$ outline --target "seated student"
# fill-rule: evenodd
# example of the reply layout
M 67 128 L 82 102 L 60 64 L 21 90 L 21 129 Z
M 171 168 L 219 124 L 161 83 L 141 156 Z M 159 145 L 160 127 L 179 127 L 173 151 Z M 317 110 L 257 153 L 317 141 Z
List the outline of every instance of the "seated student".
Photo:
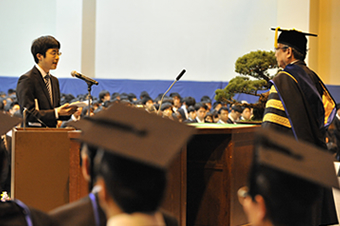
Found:
M 127 107 L 121 104 L 114 104 L 113 106 L 90 118 L 85 118 L 72 124 L 77 128 L 83 130 L 80 139 L 86 145 L 82 152 L 83 163 L 82 167 L 84 175 L 98 188 L 94 195 L 95 200 L 93 205 L 99 208 L 93 208 L 89 196 L 75 203 L 69 204 L 50 213 L 60 225 L 103 225 L 103 218 L 99 211 L 103 208 L 109 220 L 107 225 L 110 225 L 111 218 L 128 220 L 129 222 L 137 220 L 137 225 L 163 225 L 174 226 L 178 225 L 177 220 L 163 211 L 158 210 L 165 190 L 166 178 L 165 169 L 169 162 L 187 140 L 194 130 L 177 122 L 162 118 L 139 109 Z M 107 203 L 102 198 L 100 202 L 101 207 L 98 206 L 98 196 L 105 195 L 114 196 L 115 201 L 111 200 Z M 150 219 L 158 224 L 141 224 L 146 221 L 150 223 Z M 133 225 L 128 223 L 123 223 L 119 225 Z M 175 138 L 178 142 L 169 142 Z M 111 203 L 116 203 L 112 210 Z M 131 139 L 137 142 L 130 143 Z M 140 152 L 135 152 L 137 147 Z M 96 155 L 97 160 L 93 161 Z M 130 213 L 127 215 L 123 212 Z
M 242 107 L 242 113 L 240 117 L 240 120 L 245 120 L 249 121 L 251 119 L 251 115 L 252 115 L 250 107 Z
M 177 111 L 182 105 L 182 98 L 179 93 L 175 92 L 171 93 L 169 96 L 172 98 L 173 102 L 173 111 L 176 112 L 177 112 Z
M 228 107 L 227 107 L 223 106 L 225 107 L 221 107 L 218 112 L 219 120 L 216 122 L 219 124 L 227 124 L 228 122 L 228 116 L 229 114 Z
M 214 121 L 213 120 L 213 116 L 211 112 L 207 112 L 206 117 L 205 115 L 204 121 L 207 123 L 213 123 Z
M 205 122 L 204 119 L 206 115 L 208 107 L 205 104 L 201 103 L 197 103 L 196 105 L 195 103 L 195 108 L 197 116 L 196 117 L 194 121 L 193 122 L 199 123 L 203 123 Z
M 24 226 L 29 225 L 37 226 L 42 225 L 40 226 L 56 225 L 50 217 L 46 214 L 40 211 L 33 208 L 27 206 L 19 200 L 0 200 L 0 225 L 9 226 L 13 225 L 20 226 Z M 0 112 L 0 122 L 1 120 L 0 129 L 0 133 L 1 135 L 5 133 L 12 128 L 16 124 L 20 123 L 20 119 L 14 118 Z M 2 179 L 2 177 L 6 177 L 5 173 L 7 168 L 8 160 L 7 152 L 4 144 L 2 139 L 0 139 L 0 182 Z
M 111 98 L 109 91 L 105 90 L 101 90 L 103 91 L 100 91 L 99 95 L 99 99 L 100 103 L 102 103 L 106 101 L 109 101 Z
M 264 130 L 262 129 L 255 139 L 255 147 L 253 163 L 249 173 L 248 183 L 248 187 L 241 188 L 238 193 L 240 202 L 248 218 L 250 225 L 257 226 L 277 225 L 284 226 L 320 225 L 320 207 L 323 189 L 332 187 L 340 189 L 335 173 L 332 154 L 306 143 L 298 142 L 292 137 L 284 135 L 272 130 Z
M 172 109 L 173 105 L 169 102 L 166 102 L 162 104 L 161 107 L 162 116 L 170 119 L 173 119 L 172 115 L 173 111 Z
M 146 111 L 150 113 L 155 112 L 156 112 L 156 110 L 154 106 L 154 102 L 151 97 L 147 96 L 146 96 L 142 99 L 142 103 Z
M 242 110 L 241 106 L 237 105 L 233 105 L 231 109 L 231 113 L 230 111 L 228 118 L 227 123 L 232 124 L 236 124 L 236 123 L 239 119 L 241 115 L 242 111 Z
M 186 123 L 190 123 L 194 122 L 197 115 L 196 113 L 196 109 L 192 106 L 189 106 L 187 111 L 188 113 L 188 119 L 187 119 L 182 122 Z

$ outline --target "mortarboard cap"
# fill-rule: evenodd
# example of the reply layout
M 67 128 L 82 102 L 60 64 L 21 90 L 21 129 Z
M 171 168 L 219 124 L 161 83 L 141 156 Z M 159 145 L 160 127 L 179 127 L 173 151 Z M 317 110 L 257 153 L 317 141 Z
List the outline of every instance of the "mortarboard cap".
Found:
M 320 149 L 305 142 L 301 141 L 296 141 L 293 137 L 268 129 L 262 129 L 258 131 L 255 140 L 256 163 L 264 165 L 268 167 L 276 169 L 289 174 L 315 183 L 325 187 L 334 187 L 339 189 L 339 184 L 336 175 L 333 161 L 334 159 L 333 155 L 325 150 Z
M 296 49 L 303 54 L 306 54 L 307 50 L 307 41 L 306 36 L 317 36 L 316 34 L 312 34 L 303 32 L 293 29 L 289 30 L 285 29 L 282 29 L 279 27 L 275 28 L 271 28 L 271 30 L 275 30 L 275 42 L 274 47 L 276 48 L 279 46 L 276 44 L 280 43 L 288 45 L 295 48 Z M 277 39 L 278 33 L 278 31 L 282 31 L 279 37 Z
M 195 129 L 184 124 L 160 117 L 154 114 L 151 114 L 141 109 L 128 107 L 117 103 L 91 117 L 88 117 L 76 122 L 72 122 L 69 124 L 83 131 L 79 139 L 83 142 L 97 147 L 129 159 L 146 164 L 161 168 L 166 168 L 170 162 L 185 144 L 194 132 Z
M 0 113 L 0 135 L 2 135 L 6 133 L 10 130 L 16 125 L 20 123 L 21 123 L 22 119 L 21 118 L 13 117 L 9 116 L 8 114 Z

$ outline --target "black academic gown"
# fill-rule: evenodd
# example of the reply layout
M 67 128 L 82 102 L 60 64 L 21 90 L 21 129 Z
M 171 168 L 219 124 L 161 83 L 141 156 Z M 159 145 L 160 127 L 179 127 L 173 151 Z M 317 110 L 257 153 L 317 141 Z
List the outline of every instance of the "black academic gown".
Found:
M 306 66 L 304 62 L 299 61 L 285 67 L 284 71 L 280 72 L 272 81 L 272 86 L 265 109 L 263 120 L 262 127 L 268 127 L 290 135 L 294 136 L 296 140 L 302 140 L 313 144 L 321 148 L 326 149 L 325 138 L 327 128 L 334 118 L 335 114 L 335 102 L 325 86 L 318 76 Z M 338 224 L 332 191 L 331 189 L 324 189 L 315 217 L 315 225 L 327 225 Z
M 0 202 L 0 226 L 23 226 L 30 225 L 26 222 L 28 221 L 27 216 L 31 221 L 33 225 L 34 226 L 55 226 L 57 225 L 47 214 L 33 208 L 29 207 L 28 208 L 29 211 L 27 211 L 16 203 L 12 201 L 7 201 L 9 202 Z M 27 215 L 24 214 L 28 212 L 30 213 Z
M 49 213 L 50 217 L 56 221 L 58 225 L 67 226 L 105 226 L 107 220 L 105 215 L 102 209 L 100 208 L 97 193 L 91 199 L 89 195 L 75 202 L 65 205 L 53 210 Z M 176 218 L 175 218 L 165 211 L 161 211 L 165 222 L 166 226 L 178 226 L 178 222 Z M 95 218 L 99 219 L 97 224 Z

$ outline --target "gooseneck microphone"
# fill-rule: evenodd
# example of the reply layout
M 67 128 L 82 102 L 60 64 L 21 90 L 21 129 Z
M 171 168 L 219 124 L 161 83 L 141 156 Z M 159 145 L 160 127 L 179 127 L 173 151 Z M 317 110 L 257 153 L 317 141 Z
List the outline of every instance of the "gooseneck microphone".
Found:
M 96 81 L 82 74 L 75 71 L 72 71 L 71 73 L 72 77 L 75 77 L 83 80 L 88 83 L 97 85 L 100 84 Z
M 26 123 L 27 117 L 27 113 L 34 117 L 37 121 L 47 128 L 49 128 L 43 121 L 33 114 L 32 113 L 33 109 L 30 110 L 25 107 L 24 108 L 23 115 L 24 113 L 23 117 L 24 123 L 23 121 L 24 125 L 24 129 L 26 129 Z
M 165 96 L 170 90 L 177 81 L 179 81 L 186 71 L 184 68 L 176 78 L 175 81 L 174 81 L 163 95 L 161 99 L 160 105 L 158 110 L 157 115 L 159 115 L 159 113 L 160 113 L 163 100 L 163 99 Z

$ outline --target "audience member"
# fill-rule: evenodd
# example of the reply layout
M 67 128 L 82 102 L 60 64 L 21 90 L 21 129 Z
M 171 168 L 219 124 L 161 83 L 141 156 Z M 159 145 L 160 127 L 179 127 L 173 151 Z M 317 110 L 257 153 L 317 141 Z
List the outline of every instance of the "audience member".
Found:
M 203 123 L 205 122 L 204 119 L 206 115 L 207 111 L 207 109 L 208 109 L 206 105 L 200 102 L 201 103 L 197 103 L 195 106 L 196 113 L 197 115 L 194 121 L 192 122 L 199 123 Z
M 233 105 L 231 109 L 231 113 L 230 111 L 228 118 L 227 123 L 232 124 L 236 124 L 236 123 L 239 119 L 241 115 L 242 111 L 242 110 L 241 106 L 237 105 Z
M 242 107 L 242 113 L 240 117 L 240 121 L 241 120 L 249 121 L 251 118 L 251 111 L 250 107 Z
M 181 109 L 182 103 L 182 99 L 180 95 L 176 92 L 172 93 L 169 96 L 172 98 L 173 102 L 173 111 L 176 112 L 180 107 Z
M 249 173 L 248 186 L 240 189 L 238 193 L 240 201 L 248 218 L 250 225 L 257 226 L 277 225 L 284 226 L 319 225 L 318 212 L 317 206 L 322 200 L 322 188 L 339 188 L 339 184 L 334 172 L 333 158 L 331 154 L 315 147 L 302 141 L 298 142 L 291 136 L 281 134 L 272 130 L 264 130 L 262 129 L 255 139 L 255 147 L 253 163 Z
M 102 103 L 106 101 L 110 101 L 111 97 L 109 91 L 105 90 L 101 90 L 103 91 L 100 91 L 99 96 L 99 102 Z
M 142 99 L 142 103 L 144 107 L 147 112 L 152 113 L 156 112 L 156 110 L 154 106 L 154 103 L 151 97 L 147 96 L 146 96 Z
M 188 118 L 182 122 L 186 123 L 193 123 L 195 120 L 197 115 L 196 110 L 194 106 L 189 106 L 188 111 L 187 109 L 188 113 Z M 180 109 L 183 110 L 184 113 L 184 109 L 182 108 Z
M 217 123 L 222 124 L 227 124 L 228 122 L 228 120 L 229 112 L 227 107 L 221 107 L 218 112 L 219 119 Z

